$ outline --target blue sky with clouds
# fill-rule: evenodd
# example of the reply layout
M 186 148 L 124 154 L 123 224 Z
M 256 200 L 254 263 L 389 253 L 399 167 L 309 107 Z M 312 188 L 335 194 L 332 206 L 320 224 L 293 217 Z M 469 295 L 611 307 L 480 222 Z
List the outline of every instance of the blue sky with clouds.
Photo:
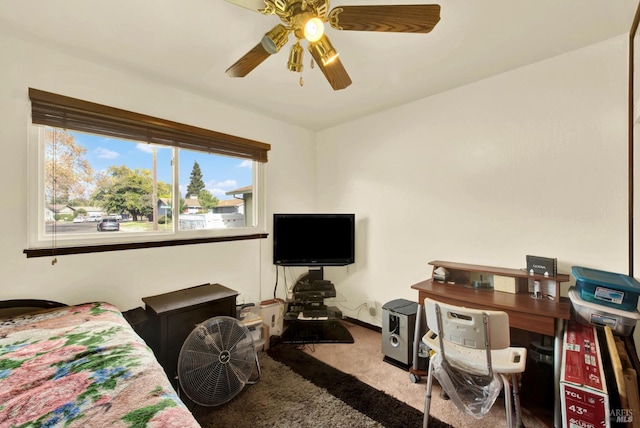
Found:
M 231 199 L 225 192 L 252 184 L 252 161 L 184 150 L 180 150 L 179 180 L 181 193 L 184 198 L 195 160 L 199 164 L 203 177 L 205 188 L 220 200 Z M 153 164 L 153 146 L 148 144 L 128 141 L 76 132 L 68 132 L 74 136 L 75 142 L 86 149 L 85 157 L 91 165 L 95 173 L 105 171 L 111 166 L 118 166 L 125 165 L 131 169 L 145 169 L 152 170 Z M 158 180 L 170 183 L 172 173 L 171 160 L 172 148 L 156 146 L 157 150 L 157 168 Z

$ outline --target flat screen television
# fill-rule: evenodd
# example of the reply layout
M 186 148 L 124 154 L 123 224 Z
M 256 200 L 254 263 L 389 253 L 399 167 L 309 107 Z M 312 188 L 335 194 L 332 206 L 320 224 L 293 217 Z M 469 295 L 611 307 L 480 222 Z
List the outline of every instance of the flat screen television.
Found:
M 274 214 L 273 220 L 273 261 L 275 265 L 288 266 L 344 266 L 355 262 L 355 214 Z

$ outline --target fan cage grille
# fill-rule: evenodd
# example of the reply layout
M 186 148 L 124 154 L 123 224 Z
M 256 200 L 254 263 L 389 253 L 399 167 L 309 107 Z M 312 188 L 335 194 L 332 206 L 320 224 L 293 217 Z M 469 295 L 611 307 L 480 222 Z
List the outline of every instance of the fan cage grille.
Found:
M 182 346 L 178 361 L 178 378 L 180 386 L 189 399 L 197 404 L 205 406 L 218 406 L 231 400 L 242 390 L 251 376 L 257 363 L 255 346 L 253 337 L 248 328 L 240 321 L 234 318 L 225 316 L 219 316 L 207 320 L 197 325 L 184 342 Z

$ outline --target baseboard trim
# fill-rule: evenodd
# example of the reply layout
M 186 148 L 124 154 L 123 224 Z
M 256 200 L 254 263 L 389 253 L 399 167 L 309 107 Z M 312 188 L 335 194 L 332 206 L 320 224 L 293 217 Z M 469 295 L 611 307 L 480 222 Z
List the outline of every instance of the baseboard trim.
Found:
M 346 317 L 345 320 L 353 324 L 376 331 L 380 333 L 382 332 L 382 328 L 378 326 L 373 325 L 351 317 Z

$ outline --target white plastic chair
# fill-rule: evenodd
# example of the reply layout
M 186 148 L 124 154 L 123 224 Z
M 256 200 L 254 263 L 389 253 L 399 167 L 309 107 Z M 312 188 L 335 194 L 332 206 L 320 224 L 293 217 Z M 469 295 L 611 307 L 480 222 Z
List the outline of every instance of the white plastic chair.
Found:
M 525 370 L 526 358 L 526 348 L 510 347 L 510 332 L 508 314 L 501 311 L 486 311 L 466 308 L 439 302 L 426 297 L 424 304 L 425 313 L 429 330 L 422 338 L 424 343 L 443 359 L 443 368 L 447 364 L 470 375 L 493 377 L 496 373 L 504 388 L 505 406 L 507 427 L 522 426 L 520 403 L 518 391 L 517 373 L 521 373 Z M 423 427 L 427 428 L 428 424 L 433 376 L 434 355 L 429 362 L 424 411 Z M 443 388 L 444 392 L 451 396 L 457 391 L 448 391 Z

